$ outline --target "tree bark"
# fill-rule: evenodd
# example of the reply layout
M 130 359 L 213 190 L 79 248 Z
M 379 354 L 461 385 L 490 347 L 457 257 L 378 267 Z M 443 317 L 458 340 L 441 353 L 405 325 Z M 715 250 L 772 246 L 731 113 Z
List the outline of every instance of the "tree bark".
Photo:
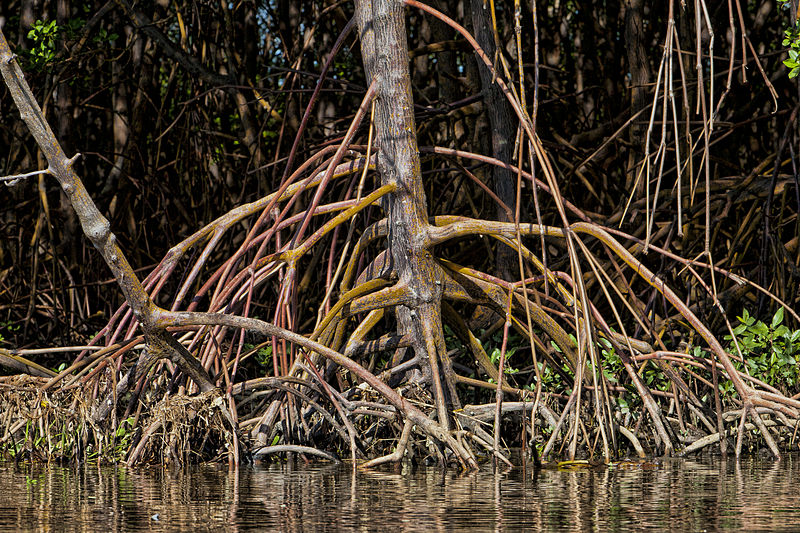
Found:
M 643 10 L 644 0 L 625 0 L 625 40 L 627 51 L 628 68 L 631 76 L 631 117 L 648 104 L 648 83 L 651 77 L 644 33 Z M 629 153 L 626 176 L 626 190 L 630 191 L 635 181 L 636 173 L 635 169 L 638 159 L 638 154 L 646 129 L 645 125 L 634 122 L 630 129 L 629 137 L 632 148 Z M 640 188 L 644 188 L 640 182 Z
M 493 157 L 505 163 L 512 164 L 513 144 L 515 133 L 512 110 L 500 87 L 494 82 L 492 73 L 482 60 L 477 60 L 481 81 L 483 97 L 489 119 Z M 495 56 L 496 47 L 487 5 L 481 0 L 471 0 L 471 10 L 473 30 L 476 40 L 491 59 Z M 493 166 L 492 174 L 493 188 L 499 199 L 505 203 L 507 207 L 513 210 L 515 205 L 514 179 L 510 169 L 499 166 Z M 516 255 L 509 247 L 501 246 L 498 251 L 496 260 L 498 271 L 503 279 L 512 280 Z M 498 220 L 504 222 L 512 222 L 504 206 L 496 205 L 496 215 Z
M 432 385 L 440 423 L 446 428 L 448 424 L 448 406 L 457 405 L 451 367 L 446 359 L 440 310 L 443 284 L 442 273 L 429 250 L 430 244 L 427 204 L 422 182 L 414 116 L 404 11 L 403 3 L 396 0 L 361 0 L 356 3 L 356 12 L 367 79 L 377 79 L 378 90 L 375 102 L 375 126 L 378 147 L 377 164 L 382 184 L 397 184 L 396 193 L 389 195 L 384 207 L 390 224 L 388 239 L 389 266 L 398 276 L 398 284 L 407 291 L 409 304 L 397 306 L 395 310 L 399 335 L 407 335 L 411 340 L 414 353 L 419 360 L 425 380 Z

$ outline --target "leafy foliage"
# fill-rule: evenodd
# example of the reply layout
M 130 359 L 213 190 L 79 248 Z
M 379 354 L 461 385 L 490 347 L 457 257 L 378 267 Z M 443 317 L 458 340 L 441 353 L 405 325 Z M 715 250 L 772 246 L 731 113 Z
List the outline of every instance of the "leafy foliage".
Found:
M 800 23 L 796 19 L 790 27 L 784 31 L 784 38 L 781 45 L 788 48 L 788 59 L 784 60 L 783 64 L 790 69 L 789 78 L 796 78 L 800 72 Z M 784 9 L 789 9 L 790 5 L 790 0 L 779 0 L 780 7 Z
M 792 330 L 783 324 L 784 318 L 784 310 L 782 306 L 773 316 L 768 324 L 753 317 L 745 310 L 738 319 L 740 323 L 733 331 L 744 359 L 744 366 L 748 373 L 783 391 L 796 389 L 800 383 L 800 330 Z M 725 339 L 731 342 L 728 350 L 732 353 L 736 354 L 736 345 L 729 334 Z
M 42 70 L 55 59 L 56 52 L 55 45 L 59 35 L 60 29 L 54 20 L 48 21 L 37 20 L 28 32 L 27 38 L 34 42 L 34 47 L 25 52 L 24 56 L 27 60 L 26 67 L 32 70 Z

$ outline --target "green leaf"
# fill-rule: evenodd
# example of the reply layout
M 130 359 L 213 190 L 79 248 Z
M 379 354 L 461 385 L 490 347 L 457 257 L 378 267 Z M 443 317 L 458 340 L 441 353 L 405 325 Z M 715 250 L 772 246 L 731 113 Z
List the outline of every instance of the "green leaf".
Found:
M 765 336 L 769 334 L 769 328 L 763 322 L 759 321 L 751 328 L 756 335 Z
M 751 325 L 753 322 L 752 316 L 751 318 L 747 309 L 744 309 L 741 317 L 737 317 L 739 321 L 746 325 Z
M 777 328 L 782 322 L 784 317 L 784 308 L 780 307 L 776 312 L 772 319 L 772 321 L 771 325 L 773 329 Z

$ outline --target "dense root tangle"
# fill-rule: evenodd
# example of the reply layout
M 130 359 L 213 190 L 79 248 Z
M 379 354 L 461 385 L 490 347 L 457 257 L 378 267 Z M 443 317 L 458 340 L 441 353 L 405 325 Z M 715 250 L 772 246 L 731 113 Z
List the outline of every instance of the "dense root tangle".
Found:
M 75 212 L 86 235 L 109 267 L 126 301 L 71 363 L 57 373 L 31 362 L 25 352 L 0 349 L 0 364 L 31 376 L 23 380 L 3 379 L 2 444 L 36 453 L 16 443 L 25 427 L 45 439 L 48 455 L 85 459 L 90 450 L 132 462 L 229 459 L 232 463 L 287 453 L 336 461 L 347 456 L 365 469 L 409 459 L 476 469 L 483 458 L 510 464 L 509 448 L 517 446 L 541 459 L 591 457 L 607 461 L 629 455 L 690 453 L 718 443 L 723 452 L 733 435 L 738 456 L 746 445 L 764 443 L 777 458 L 793 437 L 800 412 L 798 397 L 751 374 L 724 310 L 743 298 L 743 288 L 758 292 L 797 322 L 790 293 L 776 294 L 732 271 L 733 256 L 714 262 L 724 248 L 712 239 L 711 204 L 723 202 L 727 211 L 789 185 L 789 178 L 776 172 L 767 194 L 747 181 L 732 195 L 729 181 L 709 179 L 712 113 L 697 60 L 703 126 L 694 139 L 680 137 L 673 74 L 672 50 L 680 44 L 672 10 L 652 104 L 644 103 L 637 87 L 632 116 L 651 111 L 643 159 L 630 155 L 629 195 L 604 216 L 585 208 L 561 189 L 575 176 L 604 204 L 591 185 L 605 179 L 591 163 L 617 134 L 589 155 L 555 150 L 537 136 L 536 105 L 528 106 L 524 88 L 511 81 L 525 77 L 521 39 L 516 40 L 519 73 L 514 74 L 491 19 L 472 1 L 472 24 L 495 30 L 470 33 L 454 20 L 415 0 L 405 2 L 417 16 L 431 17 L 441 32 L 455 33 L 474 52 L 494 126 L 517 139 L 492 138 L 493 158 L 423 132 L 436 129 L 414 105 L 404 5 L 392 0 L 357 0 L 354 19 L 347 24 L 323 67 L 323 78 L 352 30 L 357 32 L 366 85 L 344 133 L 294 161 L 323 83 L 316 84 L 280 179 L 268 194 L 224 213 L 172 247 L 141 281 L 95 203 L 48 125 L 5 40 L 0 34 L 0 69 L 23 118 Z M 681 184 L 688 161 L 703 165 L 704 181 L 693 176 L 692 193 L 704 197 L 704 209 L 685 199 Z M 424 172 L 458 175 L 458 187 L 426 184 Z M 655 155 L 649 151 L 657 108 L 662 111 L 662 138 Z M 705 232 L 701 251 L 683 235 L 699 227 Z M 254 162 L 262 162 L 252 132 L 244 136 Z M 139 25 L 148 22 L 127 5 L 126 12 Z M 677 202 L 677 217 L 665 217 L 668 202 Z M 53 426 L 67 440 L 55 445 Z M 728 347 L 718 339 L 729 332 Z M 738 233 L 735 242 L 752 240 Z

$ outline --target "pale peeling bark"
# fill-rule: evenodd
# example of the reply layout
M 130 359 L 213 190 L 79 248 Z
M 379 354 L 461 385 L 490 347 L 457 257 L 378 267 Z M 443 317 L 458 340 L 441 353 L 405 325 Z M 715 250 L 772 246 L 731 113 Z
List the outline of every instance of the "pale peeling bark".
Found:
M 413 109 L 404 9 L 403 3 L 395 0 L 363 0 L 356 3 L 356 14 L 367 78 L 377 80 L 378 92 L 375 102 L 375 127 L 379 149 L 377 163 L 382 184 L 396 184 L 396 192 L 388 197 L 385 207 L 390 224 L 388 239 L 390 255 L 388 266 L 399 278 L 398 284 L 407 291 L 407 304 L 395 307 L 399 333 L 412 339 L 412 347 L 426 378 L 432 386 L 440 423 L 447 428 L 449 418 L 448 407 L 458 406 L 451 366 L 446 359 L 440 309 L 442 296 L 443 276 L 430 251 L 430 242 L 427 205 L 422 183 Z
M 42 113 L 3 34 L 0 31 L 0 71 L 19 110 L 21 116 L 48 162 L 48 169 L 44 172 L 56 178 L 78 217 L 84 233 L 103 257 L 112 272 L 124 295 L 127 303 L 142 326 L 149 353 L 158 358 L 169 358 L 196 383 L 201 391 L 212 390 L 214 386 L 207 374 L 196 359 L 163 328 L 154 323 L 159 310 L 146 292 L 120 247 L 108 221 L 99 210 L 87 191 L 82 181 L 74 171 L 73 165 L 79 154 L 68 158 Z M 103 412 L 109 407 L 104 403 Z

